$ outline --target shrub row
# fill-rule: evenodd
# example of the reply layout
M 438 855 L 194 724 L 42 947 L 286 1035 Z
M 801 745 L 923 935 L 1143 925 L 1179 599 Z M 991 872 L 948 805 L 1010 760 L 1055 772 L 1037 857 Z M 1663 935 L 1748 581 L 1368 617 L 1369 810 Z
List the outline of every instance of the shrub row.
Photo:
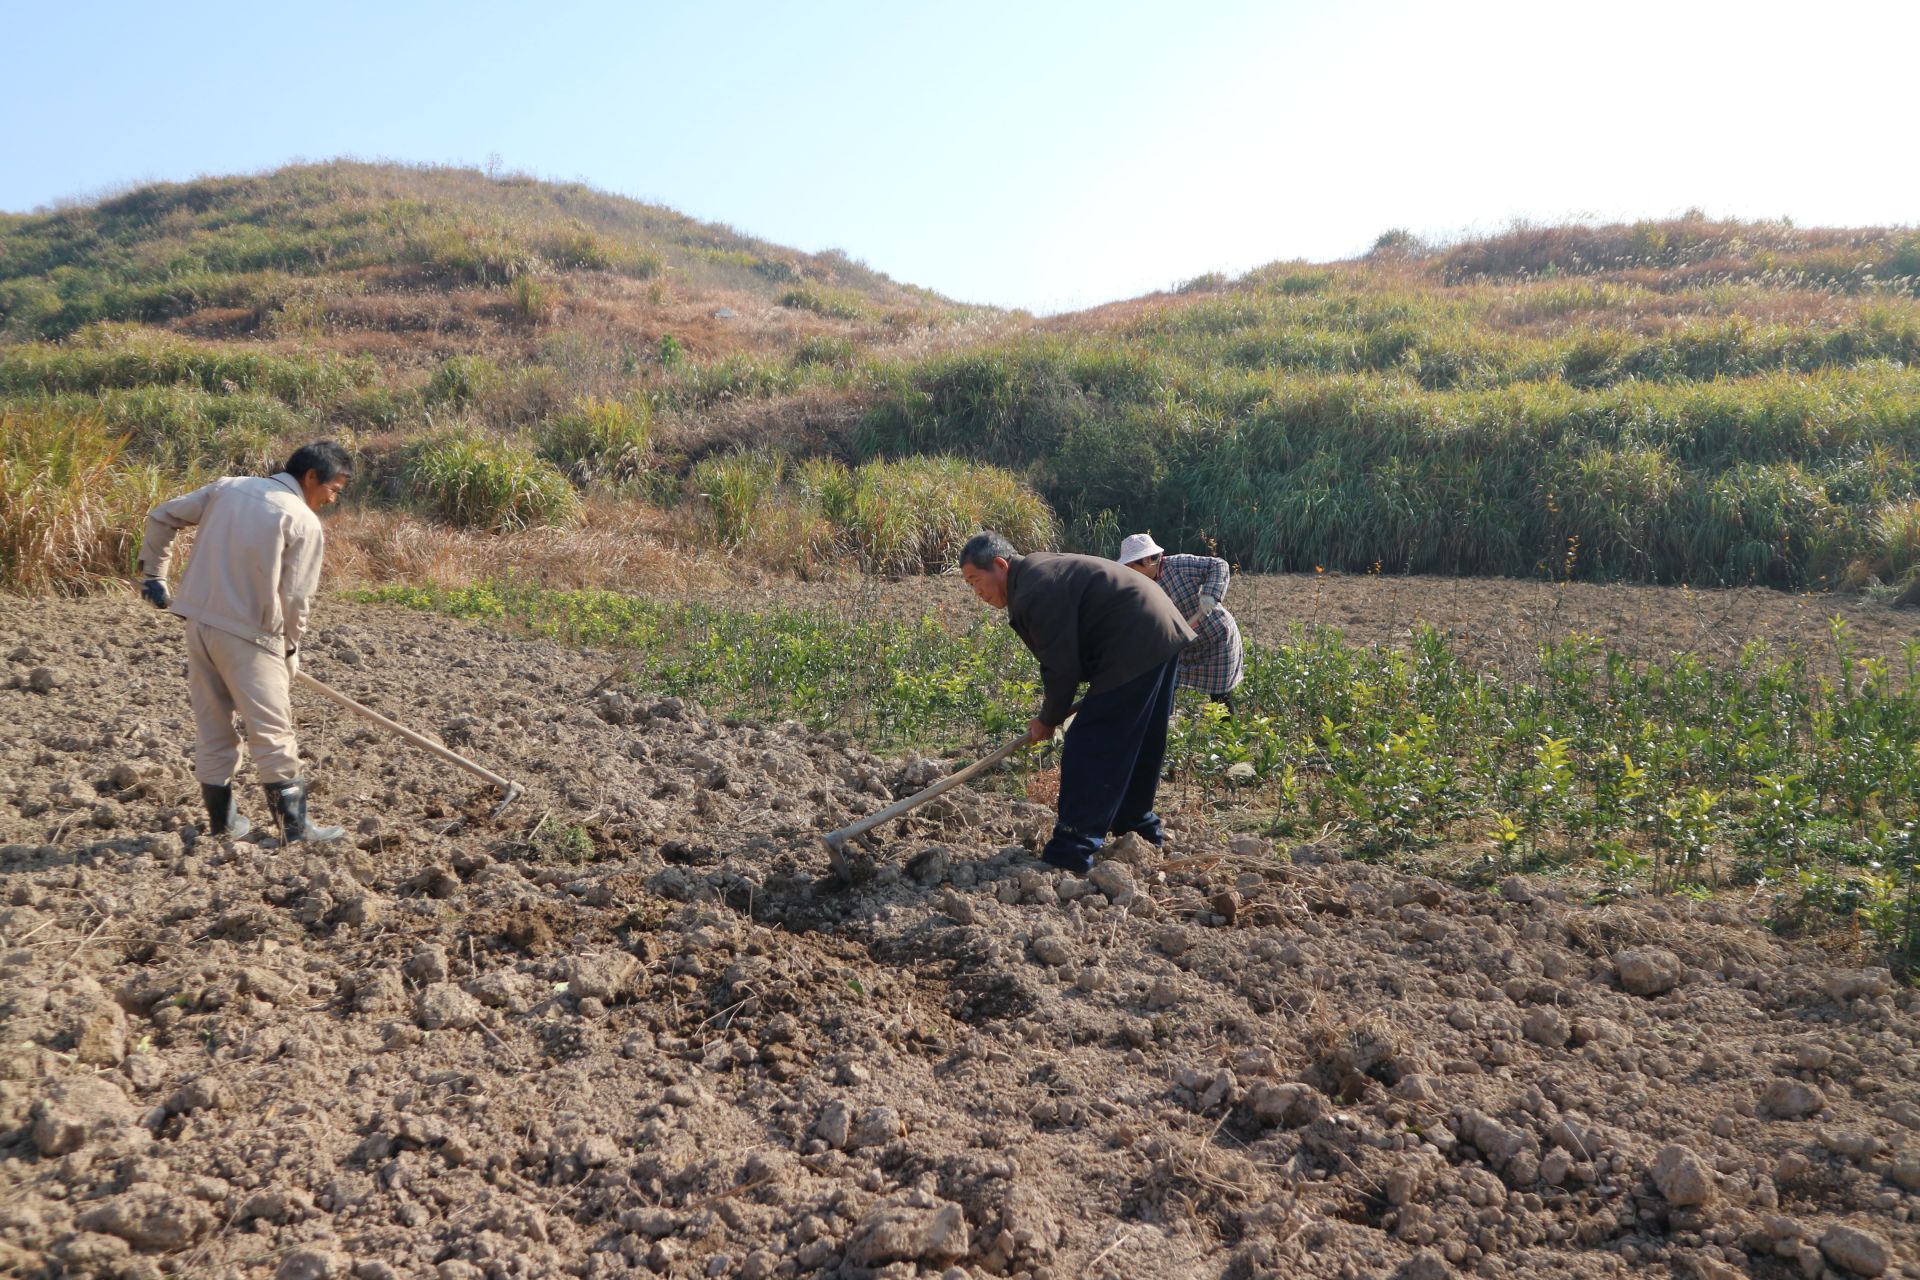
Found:
M 273 397 L 290 405 L 316 405 L 335 400 L 375 380 L 378 371 L 370 361 L 280 356 L 228 346 L 202 345 L 105 326 L 67 344 L 26 344 L 0 347 L 0 394 L 98 393 L 115 389 L 163 386 L 190 386 L 211 393 L 251 392 Z
M 1912 562 L 1887 522 L 1920 493 L 1920 373 L 1890 365 L 1711 382 L 1628 382 L 1598 390 L 1551 382 L 1478 393 L 1427 391 L 1408 379 L 1238 377 L 1114 343 L 1034 339 L 894 369 L 855 437 L 863 457 L 952 454 L 1022 471 L 1077 530 L 1108 520 L 1190 543 L 1210 538 L 1246 566 L 1530 575 L 1544 571 L 1598 578 L 1810 586 L 1848 574 L 1900 575 Z

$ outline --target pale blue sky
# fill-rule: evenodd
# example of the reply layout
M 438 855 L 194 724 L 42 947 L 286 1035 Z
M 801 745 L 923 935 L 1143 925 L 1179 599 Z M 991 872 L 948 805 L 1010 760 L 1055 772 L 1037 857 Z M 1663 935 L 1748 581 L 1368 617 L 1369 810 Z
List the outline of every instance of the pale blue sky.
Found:
M 21 211 L 135 182 L 247 171 L 336 156 L 481 165 L 495 152 L 508 169 L 587 182 L 804 249 L 840 248 L 893 276 L 965 300 L 1051 311 L 1136 295 L 1212 270 L 1235 272 L 1275 259 L 1351 257 L 1390 226 L 1443 235 L 1500 229 L 1511 220 L 1666 216 L 1696 205 L 1715 215 L 1793 218 L 1804 225 L 1920 222 L 1920 176 L 1912 163 L 1912 51 L 1920 46 L 1920 2 L 1831 0 L 1819 4 L 1680 0 L 1254 3 L 1245 0 L 728 3 L 277 3 L 141 3 L 9 5 L 7 74 L 0 78 L 0 210 Z

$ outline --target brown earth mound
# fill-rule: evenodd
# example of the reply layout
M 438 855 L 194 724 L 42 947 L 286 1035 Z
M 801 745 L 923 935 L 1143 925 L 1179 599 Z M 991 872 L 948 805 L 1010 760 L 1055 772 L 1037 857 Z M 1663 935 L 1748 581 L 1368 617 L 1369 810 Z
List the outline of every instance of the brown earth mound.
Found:
M 611 662 L 419 615 L 327 605 L 307 670 L 530 785 L 497 821 L 471 780 L 300 695 L 319 820 L 346 823 L 347 844 L 323 849 L 201 839 L 176 622 L 126 601 L 9 606 L 0 622 L 0 991 L 0 1271 L 26 1275 L 346 1277 L 975 1277 L 1920 1276 L 1920 1003 L 1883 970 L 1844 968 L 1759 930 L 1737 902 L 1586 905 L 1519 879 L 1488 896 L 1343 860 L 1329 847 L 1276 850 L 1175 815 L 1170 852 L 1124 847 L 1089 880 L 1060 877 L 1026 856 L 1048 813 L 996 794 L 964 790 L 862 852 L 859 885 L 828 884 L 817 834 L 939 774 L 955 762 L 878 759 L 795 725 L 726 725 L 679 701 L 596 688 Z

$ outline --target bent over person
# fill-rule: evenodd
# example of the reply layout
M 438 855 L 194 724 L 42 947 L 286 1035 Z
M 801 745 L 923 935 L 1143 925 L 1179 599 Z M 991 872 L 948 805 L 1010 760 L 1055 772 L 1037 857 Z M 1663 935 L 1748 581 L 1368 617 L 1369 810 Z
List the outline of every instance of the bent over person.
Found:
M 1180 655 L 1177 687 L 1198 689 L 1233 713 L 1232 692 L 1244 679 L 1244 650 L 1236 620 L 1222 605 L 1230 580 L 1230 565 L 1222 558 L 1185 554 L 1168 555 L 1147 533 L 1126 536 L 1120 550 L 1118 562 L 1156 581 L 1197 633 L 1197 639 Z
M 1007 611 L 1010 625 L 1040 663 L 1044 701 L 1027 729 L 1030 744 L 1047 740 L 1067 717 L 1080 684 L 1089 688 L 1064 741 L 1056 826 L 1041 856 L 1048 864 L 1085 875 L 1109 833 L 1135 832 L 1155 845 L 1163 843 L 1162 821 L 1153 809 L 1165 748 L 1178 656 L 1195 635 L 1163 591 L 1112 561 L 1084 555 L 1044 553 L 1022 556 L 997 533 L 981 532 L 961 552 L 961 573 L 984 603 Z
M 141 559 L 143 598 L 186 619 L 189 695 L 197 730 L 195 770 L 209 813 L 211 834 L 245 835 L 252 825 L 236 811 L 232 786 L 242 739 L 233 722 L 237 714 L 283 842 L 337 840 L 344 834 L 340 827 L 314 827 L 307 820 L 307 785 L 300 772 L 289 689 L 321 572 L 325 538 L 317 513 L 335 501 L 350 478 L 348 455 L 331 441 L 304 445 L 272 477 L 226 477 L 154 508 L 148 516 Z M 177 596 L 166 583 L 174 536 L 187 526 L 198 526 L 197 537 Z

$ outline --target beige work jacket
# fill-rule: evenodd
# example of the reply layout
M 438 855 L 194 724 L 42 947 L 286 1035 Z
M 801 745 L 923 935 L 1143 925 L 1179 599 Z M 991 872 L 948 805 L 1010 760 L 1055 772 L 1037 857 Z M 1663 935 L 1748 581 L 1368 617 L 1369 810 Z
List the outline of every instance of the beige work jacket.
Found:
M 152 509 L 147 520 L 141 560 L 146 577 L 166 578 L 173 540 L 181 528 L 198 525 L 199 529 L 182 582 L 174 596 L 170 611 L 279 652 L 300 643 L 319 584 L 325 535 L 317 515 L 305 502 L 298 479 L 283 471 L 268 478 L 226 477 Z

